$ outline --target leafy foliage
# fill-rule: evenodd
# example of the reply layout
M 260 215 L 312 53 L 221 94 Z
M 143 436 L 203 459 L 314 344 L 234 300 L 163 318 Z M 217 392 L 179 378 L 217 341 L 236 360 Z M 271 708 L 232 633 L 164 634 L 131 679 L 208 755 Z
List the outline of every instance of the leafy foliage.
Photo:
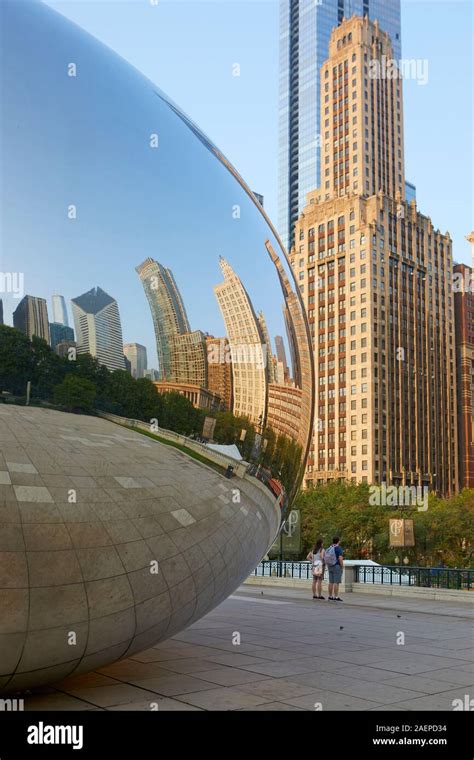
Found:
M 62 382 L 55 387 L 53 397 L 54 403 L 60 406 L 64 406 L 67 410 L 74 411 L 88 412 L 92 410 L 96 394 L 96 389 L 93 383 L 89 380 L 73 375 L 68 375 Z
M 339 536 L 347 558 L 356 559 L 372 559 L 378 562 L 393 564 L 396 555 L 408 558 L 410 565 L 436 566 L 443 562 L 446 566 L 471 567 L 474 548 L 474 490 L 465 490 L 450 498 L 443 499 L 430 494 L 427 511 L 419 511 L 415 508 L 405 508 L 402 513 L 394 508 L 370 503 L 369 486 L 335 482 L 301 492 L 294 507 L 301 510 L 303 550 L 304 557 L 318 538 L 322 538 L 325 546 L 329 544 L 335 535 Z M 414 519 L 415 547 L 398 549 L 389 547 L 389 519 L 402 516 Z

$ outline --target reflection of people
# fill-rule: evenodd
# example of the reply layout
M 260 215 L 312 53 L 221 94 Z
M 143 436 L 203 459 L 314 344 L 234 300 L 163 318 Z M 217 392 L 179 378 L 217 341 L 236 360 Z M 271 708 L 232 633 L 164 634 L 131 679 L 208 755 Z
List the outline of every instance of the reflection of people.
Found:
M 325 562 L 328 567 L 329 576 L 328 591 L 328 601 L 343 601 L 339 596 L 339 585 L 342 579 L 343 567 L 343 551 L 339 544 L 340 539 L 337 536 L 333 538 L 331 546 L 325 551 Z
M 323 580 L 325 564 L 324 563 L 325 551 L 323 547 L 323 543 L 321 539 L 318 539 L 315 544 L 312 551 L 308 554 L 307 558 L 312 564 L 312 573 L 313 577 L 312 588 L 313 599 L 324 599 L 325 597 L 321 595 L 322 589 L 322 580 Z

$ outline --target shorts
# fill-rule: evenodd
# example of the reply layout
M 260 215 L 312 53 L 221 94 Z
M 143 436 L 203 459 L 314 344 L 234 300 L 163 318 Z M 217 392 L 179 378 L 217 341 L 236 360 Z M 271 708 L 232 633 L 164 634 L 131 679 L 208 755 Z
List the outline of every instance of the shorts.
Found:
M 329 577 L 329 583 L 340 583 L 342 579 L 342 568 L 339 563 L 328 567 Z

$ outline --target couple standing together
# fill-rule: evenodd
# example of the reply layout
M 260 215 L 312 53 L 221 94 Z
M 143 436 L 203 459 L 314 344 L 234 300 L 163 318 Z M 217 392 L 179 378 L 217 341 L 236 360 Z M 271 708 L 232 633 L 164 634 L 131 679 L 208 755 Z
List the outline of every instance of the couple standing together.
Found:
M 312 586 L 313 599 L 326 599 L 322 594 L 322 583 L 325 567 L 328 566 L 328 601 L 343 601 L 339 596 L 339 585 L 342 579 L 343 567 L 343 551 L 339 544 L 340 539 L 337 536 L 332 539 L 332 543 L 325 551 L 321 538 L 317 541 L 307 558 L 312 564 L 313 581 Z

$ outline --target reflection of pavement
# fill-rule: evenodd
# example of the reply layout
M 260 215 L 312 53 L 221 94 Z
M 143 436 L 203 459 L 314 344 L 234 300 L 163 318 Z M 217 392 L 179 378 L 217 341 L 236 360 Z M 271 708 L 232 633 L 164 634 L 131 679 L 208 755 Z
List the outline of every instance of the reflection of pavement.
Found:
M 348 594 L 344 603 L 338 606 L 309 599 L 307 591 L 245 587 L 189 629 L 147 651 L 88 675 L 68 679 L 51 689 L 27 698 L 25 709 L 110 710 L 315 710 L 319 703 L 323 710 L 452 710 L 453 699 L 463 699 L 473 686 L 473 654 L 469 612 L 465 605 L 373 597 L 368 599 Z M 405 634 L 405 645 L 396 645 L 400 632 Z M 240 645 L 235 645 L 236 634 L 240 634 Z
M 265 553 L 276 532 L 279 516 L 273 499 L 250 479 L 226 478 L 174 448 L 153 441 L 102 419 L 41 409 L 7 405 L 0 409 L 0 690 L 28 688 L 89 671 L 149 647 L 199 619 L 235 590 Z

